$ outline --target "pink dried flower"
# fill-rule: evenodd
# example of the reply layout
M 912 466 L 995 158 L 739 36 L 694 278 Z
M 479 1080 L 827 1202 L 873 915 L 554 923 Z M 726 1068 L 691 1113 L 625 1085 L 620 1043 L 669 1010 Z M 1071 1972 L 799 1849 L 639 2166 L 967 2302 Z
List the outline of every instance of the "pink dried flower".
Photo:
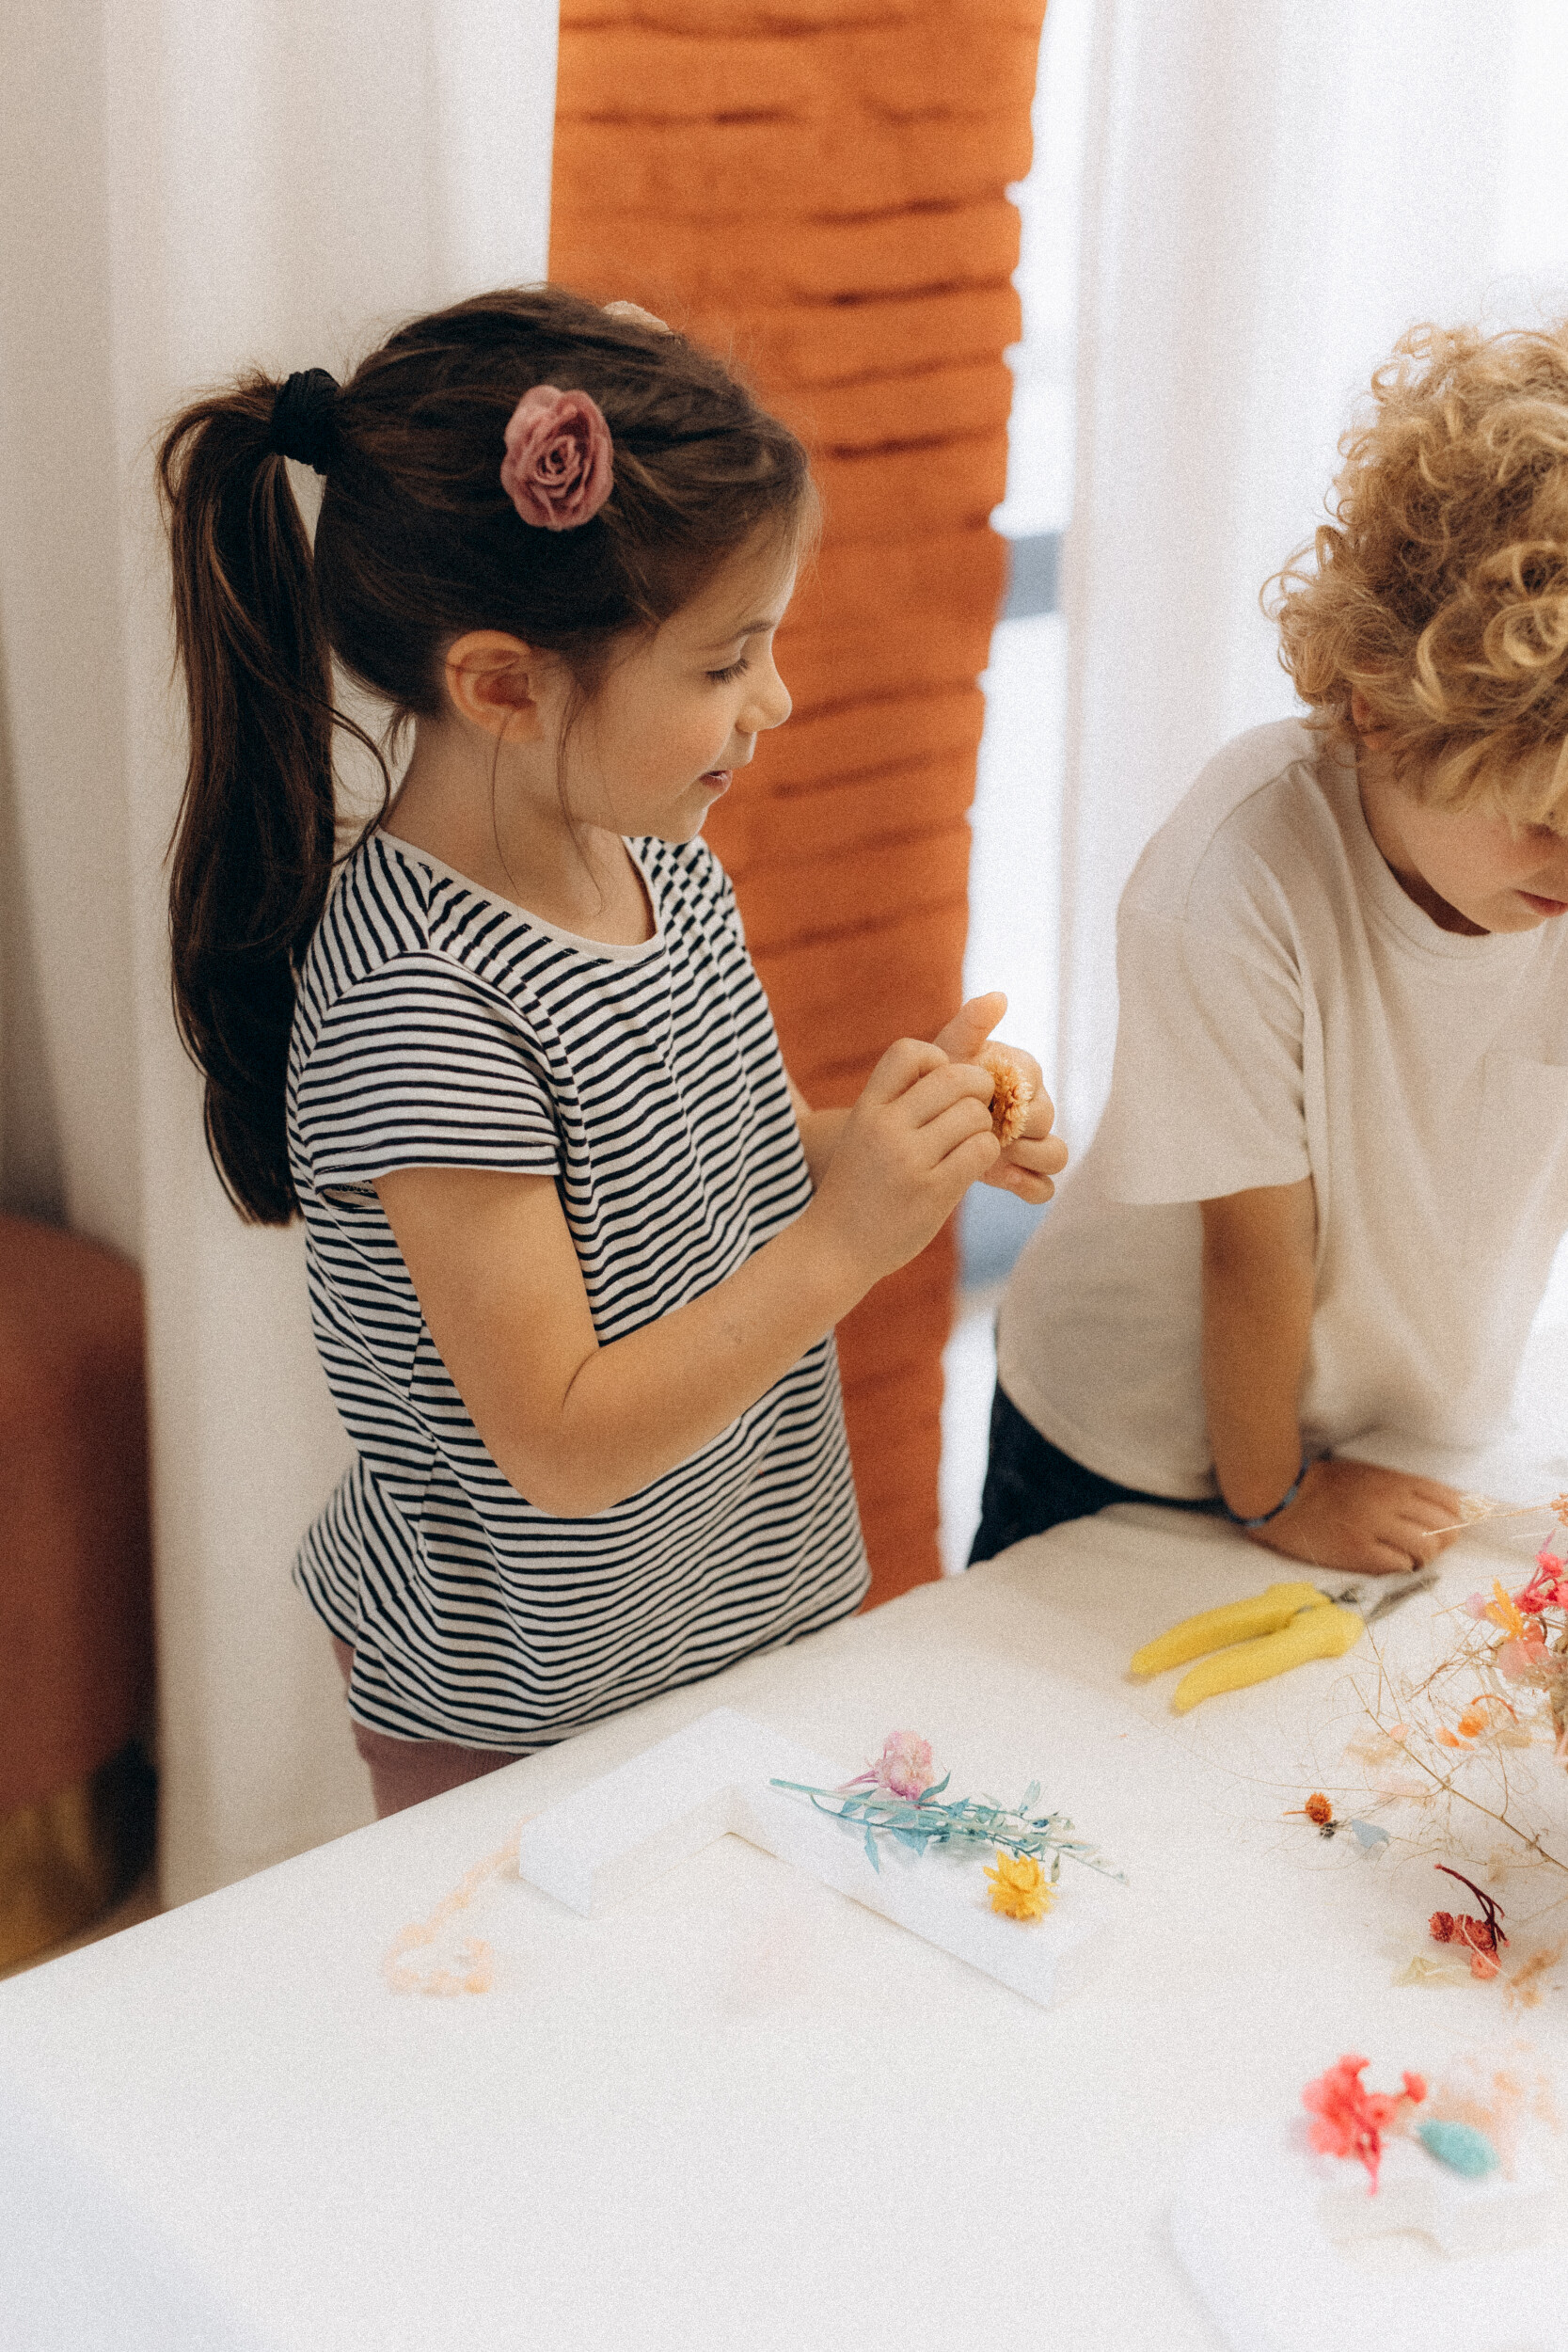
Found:
M 610 494 L 613 484 L 612 440 L 603 413 L 588 394 L 544 385 L 533 388 L 518 403 L 505 430 L 506 455 L 500 469 L 501 484 L 525 523 L 556 531 L 573 529 L 592 519 Z
M 1384 2135 L 1397 2121 L 1402 2105 L 1418 2103 L 1426 2094 L 1426 2084 L 1421 2076 L 1405 2073 L 1401 2094 L 1370 2093 L 1359 2079 L 1370 2060 L 1347 2054 L 1302 2090 L 1303 2104 L 1316 2119 L 1307 2130 L 1311 2146 L 1320 2153 L 1359 2160 L 1369 2172 L 1371 2190 L 1376 2190 Z
M 1551 1669 L 1551 1655 L 1544 1637 L 1528 1632 L 1523 1638 L 1505 1641 L 1497 1650 L 1493 1662 L 1505 1678 L 1516 1683 Z
M 1463 1604 L 1464 1610 L 1475 1619 L 1484 1621 L 1488 1619 L 1491 1604 L 1488 1597 L 1478 1591 L 1467 1596 Z
M 888 1734 L 879 1759 L 847 1786 L 852 1788 L 867 1784 L 884 1788 L 894 1795 L 909 1801 L 916 1800 L 935 1780 L 930 1742 L 911 1731 L 897 1731 Z
M 1568 1576 L 1564 1572 L 1564 1562 L 1544 1549 L 1537 1556 L 1537 1569 L 1528 1584 L 1513 1596 L 1515 1606 L 1525 1614 L 1538 1614 L 1545 1608 L 1568 1609 Z

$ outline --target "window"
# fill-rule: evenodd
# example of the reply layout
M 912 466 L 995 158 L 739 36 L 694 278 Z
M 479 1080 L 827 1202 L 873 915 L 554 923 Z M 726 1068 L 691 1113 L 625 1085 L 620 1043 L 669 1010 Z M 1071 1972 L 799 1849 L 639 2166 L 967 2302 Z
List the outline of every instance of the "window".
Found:
M 1023 306 L 1023 342 L 1009 355 L 1015 376 L 1006 500 L 992 520 L 1012 544 L 1010 588 L 985 679 L 987 714 L 974 812 L 966 993 L 1002 987 L 1010 999 L 1003 1033 L 1037 1053 L 1050 1076 L 1055 1050 L 1062 755 L 1066 707 L 1065 628 L 1058 604 L 1061 548 L 1071 502 L 1078 193 L 1082 173 L 1091 0 L 1053 0 L 1046 21 L 1034 117 L 1035 160 L 1029 178 L 1013 191 L 1023 220 L 1018 279 Z M 960 1214 L 961 1295 L 947 1357 L 942 1454 L 942 1551 L 949 1573 L 961 1566 L 977 1516 L 994 1361 L 991 1325 L 999 1286 L 1041 1213 L 998 1191 L 975 1186 Z

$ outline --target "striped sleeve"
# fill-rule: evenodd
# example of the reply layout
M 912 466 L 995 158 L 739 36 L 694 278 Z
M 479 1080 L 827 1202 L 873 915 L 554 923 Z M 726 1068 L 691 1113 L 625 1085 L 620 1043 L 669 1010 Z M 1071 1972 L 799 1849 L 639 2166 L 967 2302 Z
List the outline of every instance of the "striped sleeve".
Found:
M 707 869 L 721 922 L 732 934 L 744 950 L 747 945 L 744 922 L 735 890 L 727 871 L 704 842 L 701 847 L 707 851 L 708 866 Z
M 561 1165 L 560 1139 L 541 1055 L 511 1002 L 440 954 L 426 951 L 404 954 L 353 980 L 326 1009 L 299 1074 L 296 1115 L 300 1142 L 317 1187 L 367 1184 L 397 1168 L 441 1166 L 553 1176 Z

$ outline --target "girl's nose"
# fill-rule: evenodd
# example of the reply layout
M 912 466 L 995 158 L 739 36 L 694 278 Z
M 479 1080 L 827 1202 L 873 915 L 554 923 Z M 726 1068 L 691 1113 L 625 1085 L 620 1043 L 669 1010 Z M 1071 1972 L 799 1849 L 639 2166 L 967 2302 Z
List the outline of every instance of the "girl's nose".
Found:
M 755 733 L 770 730 L 782 724 L 791 714 L 792 700 L 776 669 L 769 662 L 766 675 L 758 677 L 755 691 L 746 709 L 736 721 L 737 731 Z

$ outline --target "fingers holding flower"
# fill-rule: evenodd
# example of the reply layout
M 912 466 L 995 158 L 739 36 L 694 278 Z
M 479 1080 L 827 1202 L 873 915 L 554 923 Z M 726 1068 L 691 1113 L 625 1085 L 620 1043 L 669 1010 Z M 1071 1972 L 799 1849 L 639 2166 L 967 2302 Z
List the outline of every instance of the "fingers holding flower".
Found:
M 998 1042 L 987 1045 L 975 1058 L 993 1074 L 992 1124 L 1004 1148 L 999 1158 L 981 1181 L 1035 1204 L 1048 1200 L 1055 1189 L 1050 1179 L 1067 1164 L 1068 1147 L 1051 1132 L 1055 1112 L 1037 1060 L 1023 1049 Z

